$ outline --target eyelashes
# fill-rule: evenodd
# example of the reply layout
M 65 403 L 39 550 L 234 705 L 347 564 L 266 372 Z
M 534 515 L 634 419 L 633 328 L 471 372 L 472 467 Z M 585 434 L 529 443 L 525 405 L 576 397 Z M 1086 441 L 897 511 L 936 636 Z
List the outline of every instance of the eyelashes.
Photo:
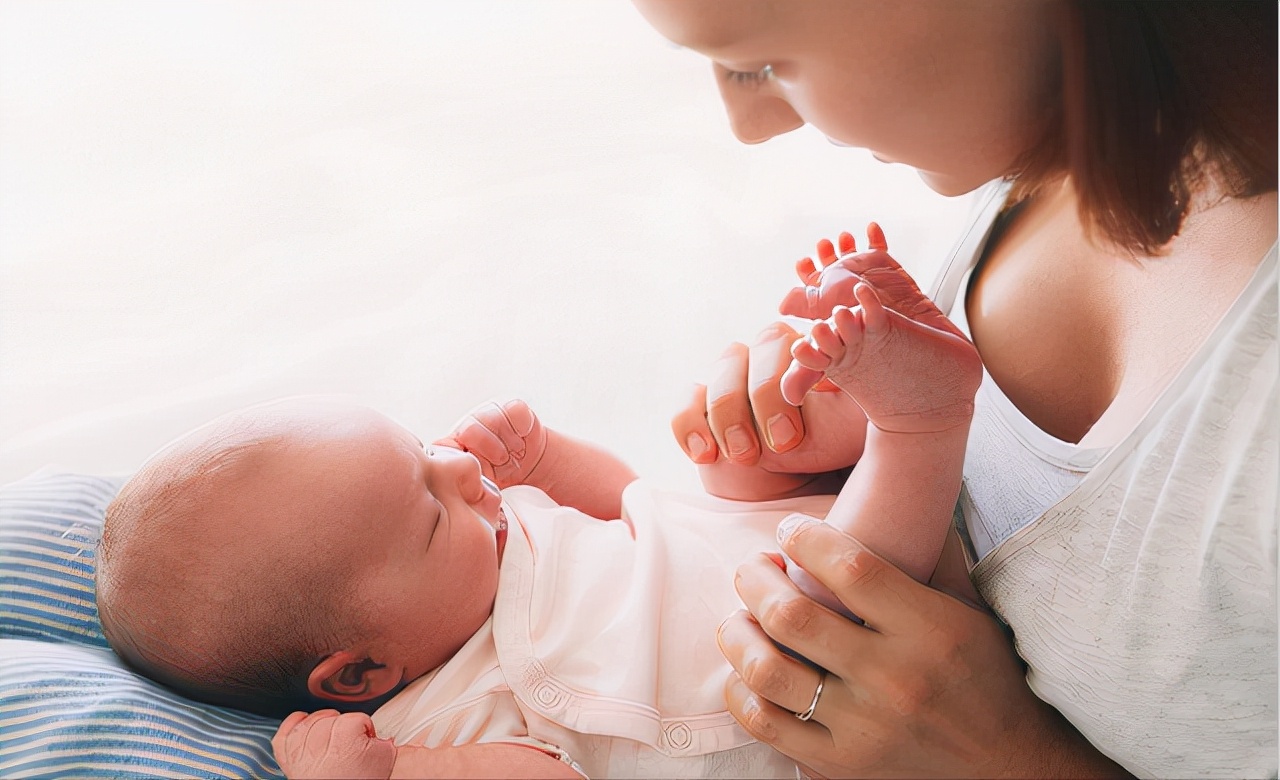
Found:
M 430 548 L 431 544 L 435 537 L 437 532 L 442 524 L 446 521 L 446 511 L 442 503 L 432 495 L 431 500 L 436 504 L 437 513 L 436 520 L 432 527 L 426 543 L 426 548 Z
M 766 65 L 756 71 L 736 71 L 723 68 L 723 74 L 725 79 L 732 83 L 744 86 L 758 86 L 769 80 L 773 77 L 773 67 L 770 65 Z

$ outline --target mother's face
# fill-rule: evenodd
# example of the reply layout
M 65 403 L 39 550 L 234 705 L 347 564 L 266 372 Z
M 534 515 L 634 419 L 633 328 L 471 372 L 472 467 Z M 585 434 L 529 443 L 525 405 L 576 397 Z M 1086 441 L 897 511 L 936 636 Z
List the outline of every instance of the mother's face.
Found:
M 1017 157 L 1037 141 L 1057 92 L 1057 42 L 1050 0 L 634 0 L 640 11 L 663 36 L 709 57 L 736 137 L 754 144 L 810 123 L 836 143 L 867 148 L 881 159 L 915 166 L 929 185 L 945 195 L 961 194 L 1010 171 Z

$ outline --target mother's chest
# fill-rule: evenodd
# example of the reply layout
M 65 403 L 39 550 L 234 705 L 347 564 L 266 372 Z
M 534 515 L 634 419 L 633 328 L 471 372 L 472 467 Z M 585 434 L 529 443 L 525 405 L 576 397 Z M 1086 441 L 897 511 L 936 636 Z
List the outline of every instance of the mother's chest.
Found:
M 1113 402 L 1121 384 L 1127 350 L 1126 332 L 1117 322 L 1112 269 L 1086 254 L 1054 230 L 1040 235 L 1014 234 L 1005 237 L 976 270 L 965 305 L 972 336 L 994 381 L 1019 410 L 1042 430 L 1064 441 L 1078 442 Z

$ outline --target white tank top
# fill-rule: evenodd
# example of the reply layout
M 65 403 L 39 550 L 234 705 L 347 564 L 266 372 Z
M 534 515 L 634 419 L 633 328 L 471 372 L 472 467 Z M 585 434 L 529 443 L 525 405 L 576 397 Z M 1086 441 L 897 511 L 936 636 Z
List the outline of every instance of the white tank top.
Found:
M 957 526 L 967 543 L 971 566 L 983 558 L 993 549 L 1038 518 L 1078 486 L 1090 469 L 1107 453 L 1107 448 L 1084 448 L 1048 434 L 1023 415 L 984 369 L 983 379 L 975 399 L 975 412 L 965 458 L 962 489 L 957 507 Z M 965 304 L 971 275 L 986 246 L 1011 186 L 998 182 L 988 187 L 975 202 L 974 218 L 952 252 L 932 290 L 932 297 L 939 301 L 955 301 L 946 315 L 971 339 Z
M 960 505 L 975 559 L 980 560 L 1003 541 L 1040 516 L 1077 486 L 1088 472 L 1107 452 L 1107 448 L 1086 448 L 1051 436 L 1022 414 L 984 368 L 983 379 L 975 399 L 975 411 L 966 453 Z M 971 337 L 963 296 L 959 296 L 948 317 L 967 335 Z M 964 274 L 960 289 L 967 290 L 971 269 Z
M 1015 648 L 1026 664 L 1028 687 L 1066 717 L 1095 746 L 1140 777 L 1277 777 L 1277 474 L 1280 467 L 1280 358 L 1277 351 L 1277 248 L 1274 244 L 1228 312 L 1133 430 L 1086 471 L 1062 499 L 993 548 L 971 569 L 974 583 L 993 611 L 1013 629 Z M 981 203 L 982 211 L 935 286 L 934 296 L 943 310 L 953 309 L 965 275 L 1004 200 L 1004 188 L 994 188 Z M 989 499 L 978 503 L 962 493 L 962 529 L 985 527 L 976 518 L 1004 512 Z M 1001 453 L 999 482 L 1010 480 L 1012 472 L 1040 473 L 1008 450 Z M 980 484 L 973 470 L 992 455 L 978 453 L 964 475 L 971 490 Z M 973 429 L 996 427 L 985 417 Z

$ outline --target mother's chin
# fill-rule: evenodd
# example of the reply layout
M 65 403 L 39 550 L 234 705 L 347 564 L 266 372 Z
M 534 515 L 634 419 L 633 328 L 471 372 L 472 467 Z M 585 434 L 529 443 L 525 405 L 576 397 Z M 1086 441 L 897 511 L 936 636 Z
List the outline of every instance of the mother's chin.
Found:
M 973 191 L 989 181 L 989 179 L 976 181 L 975 177 L 943 173 L 921 169 L 916 169 L 917 173 L 923 182 L 931 189 L 941 195 L 948 197 L 953 197 L 963 195 Z

